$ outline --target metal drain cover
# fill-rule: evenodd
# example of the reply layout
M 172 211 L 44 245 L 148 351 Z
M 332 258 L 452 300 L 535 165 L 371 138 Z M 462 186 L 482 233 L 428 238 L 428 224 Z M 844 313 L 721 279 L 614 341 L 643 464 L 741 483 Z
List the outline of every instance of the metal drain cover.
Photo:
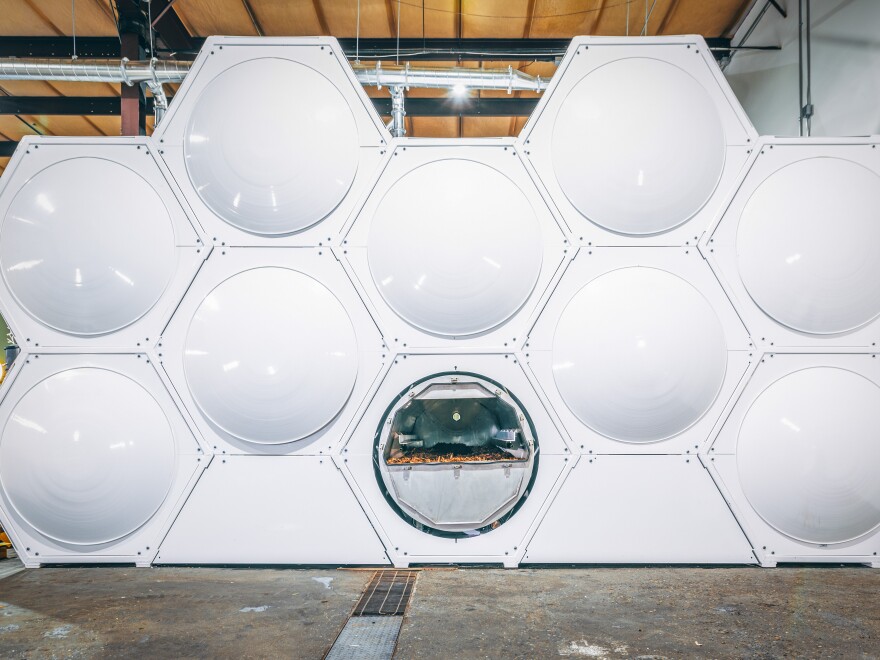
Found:
M 376 572 L 354 609 L 352 616 L 384 616 L 403 615 L 413 589 L 417 575 L 417 571 L 382 570 Z
M 390 660 L 394 652 L 403 617 L 417 577 L 417 571 L 380 570 L 375 573 L 362 594 L 345 626 L 326 656 L 326 660 Z
M 392 657 L 403 618 L 399 616 L 358 616 L 349 619 L 327 656 L 325 660 L 387 660 Z

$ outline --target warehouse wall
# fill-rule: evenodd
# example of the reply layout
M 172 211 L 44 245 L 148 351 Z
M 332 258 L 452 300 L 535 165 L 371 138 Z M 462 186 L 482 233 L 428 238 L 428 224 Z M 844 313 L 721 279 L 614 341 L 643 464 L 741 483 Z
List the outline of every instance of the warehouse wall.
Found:
M 812 94 L 814 109 L 812 135 L 817 136 L 848 136 L 880 133 L 880 2 L 876 0 L 812 0 Z M 735 55 L 725 73 L 760 134 L 783 135 L 798 135 L 798 0 L 786 0 L 787 19 L 770 8 L 749 40 L 747 45 L 782 45 L 782 50 L 776 52 L 744 51 Z M 765 2 L 759 1 L 733 40 L 737 44 Z

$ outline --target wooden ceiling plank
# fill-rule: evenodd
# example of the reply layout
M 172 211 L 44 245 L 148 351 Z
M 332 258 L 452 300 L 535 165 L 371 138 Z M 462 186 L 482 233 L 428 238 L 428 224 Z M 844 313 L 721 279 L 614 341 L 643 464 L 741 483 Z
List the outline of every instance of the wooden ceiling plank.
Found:
M 250 5 L 260 25 L 266 36 L 313 36 L 321 34 L 323 30 L 315 10 L 314 0 L 287 0 L 283 3 L 276 0 L 249 0 Z M 333 25 L 333 20 L 328 20 L 328 25 Z
M 64 36 L 64 33 L 32 0 L 23 0 L 39 18 L 58 36 Z
M 528 5 L 526 11 L 526 23 L 525 27 L 523 31 L 523 38 L 526 39 L 530 38 L 534 19 L 536 0 L 529 0 Z
M 0 115 L 0 131 L 10 139 L 16 141 L 27 135 L 33 135 L 38 133 L 19 117 L 11 115 Z
M 389 36 L 394 38 L 397 34 L 397 22 L 394 9 L 394 5 L 397 0 L 386 0 L 386 4 L 388 21 Z
M 98 8 L 115 26 L 116 22 L 114 14 L 110 8 L 108 3 L 103 0 L 93 0 L 94 3 Z
M 240 0 L 258 36 L 265 36 L 264 30 L 261 25 L 254 12 L 253 8 L 248 0 Z
M 312 2 L 316 16 L 321 29 L 322 35 L 331 35 L 331 33 L 323 7 L 321 0 L 312 0 Z
M 256 30 L 244 6 L 240 0 L 187 0 L 176 3 L 174 8 L 181 20 L 192 35 L 200 36 L 223 35 L 256 36 Z M 283 7 L 285 3 L 271 2 L 267 5 Z
M 670 11 L 658 30 L 661 34 L 701 34 L 707 37 L 715 37 L 724 36 L 725 32 L 742 10 L 745 5 L 749 4 L 751 0 L 716 0 L 708 4 L 702 0 L 673 0 L 674 10 Z
M 606 0 L 600 0 L 599 4 L 595 12 L 594 12 L 592 21 L 591 21 L 589 34 L 593 35 L 597 34 L 597 29 L 601 20 L 601 19 L 606 7 Z
M 671 19 L 675 14 L 678 8 L 679 0 L 672 0 L 663 18 L 657 27 L 656 34 L 660 35 L 664 34 L 668 24 Z

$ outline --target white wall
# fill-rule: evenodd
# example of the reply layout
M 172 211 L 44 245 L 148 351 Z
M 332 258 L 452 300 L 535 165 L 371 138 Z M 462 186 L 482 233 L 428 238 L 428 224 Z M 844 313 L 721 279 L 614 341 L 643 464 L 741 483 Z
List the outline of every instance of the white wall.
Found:
M 812 98 L 814 109 L 812 136 L 848 136 L 880 133 L 880 0 L 812 0 Z M 766 135 L 798 135 L 798 0 L 784 0 L 788 18 L 784 19 L 771 7 L 749 39 L 747 45 L 782 45 L 781 51 L 742 51 L 736 54 L 724 73 L 760 133 Z M 737 44 L 765 2 L 759 0 L 732 42 Z

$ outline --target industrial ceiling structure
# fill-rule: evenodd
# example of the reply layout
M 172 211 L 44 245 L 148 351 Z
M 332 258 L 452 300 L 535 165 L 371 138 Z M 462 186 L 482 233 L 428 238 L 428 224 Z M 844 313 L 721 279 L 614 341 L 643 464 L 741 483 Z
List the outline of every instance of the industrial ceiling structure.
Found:
M 513 68 L 533 76 L 552 77 L 571 37 L 578 35 L 628 35 L 701 34 L 724 56 L 730 38 L 755 0 L 415 0 L 289 0 L 154 0 L 148 3 L 123 0 L 0 0 L 0 57 L 90 57 L 142 59 L 193 59 L 205 37 L 213 35 L 260 36 L 300 36 L 331 35 L 339 38 L 348 58 L 371 66 L 379 59 L 386 63 L 425 62 L 442 67 Z M 122 125 L 121 106 L 140 103 L 142 131 L 150 135 L 154 123 L 142 91 L 119 84 L 0 80 L 0 172 L 5 168 L 16 142 L 26 135 L 112 136 L 134 132 Z M 446 89 L 409 89 L 405 131 L 409 137 L 481 137 L 518 135 L 540 96 L 536 92 L 473 91 L 464 99 L 449 99 Z M 387 89 L 368 88 L 383 116 L 391 112 Z M 250 117 L 255 132 L 273 129 L 257 115 Z M 152 34 L 143 27 L 152 23 Z

